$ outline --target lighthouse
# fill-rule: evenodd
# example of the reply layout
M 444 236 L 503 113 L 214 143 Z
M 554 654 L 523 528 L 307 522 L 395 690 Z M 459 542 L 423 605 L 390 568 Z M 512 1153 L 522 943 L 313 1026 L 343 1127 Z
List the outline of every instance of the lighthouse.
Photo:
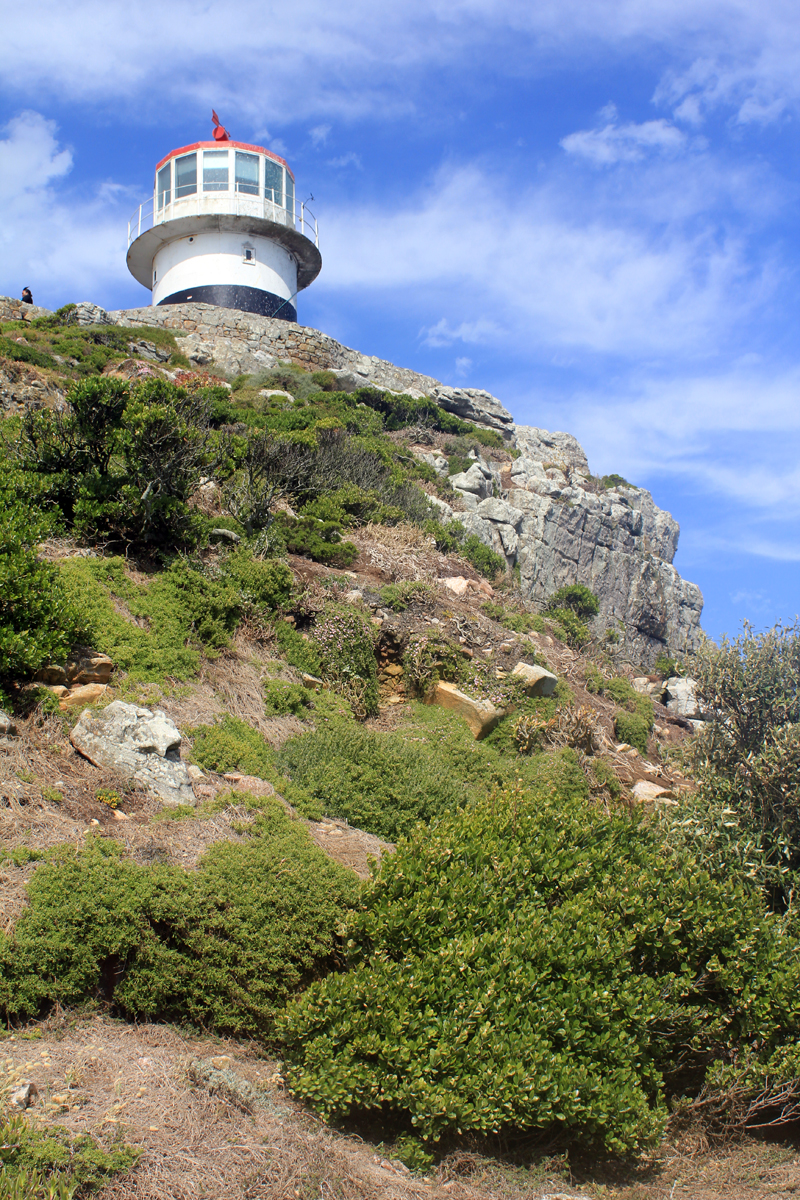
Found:
M 139 206 L 128 225 L 127 266 L 136 280 L 152 291 L 153 306 L 199 302 L 296 322 L 296 295 L 311 284 L 322 268 L 317 223 L 305 204 L 296 202 L 294 175 L 285 160 L 264 147 L 233 141 L 213 112 L 213 141 L 195 143 L 171 151 L 155 166 L 153 196 Z

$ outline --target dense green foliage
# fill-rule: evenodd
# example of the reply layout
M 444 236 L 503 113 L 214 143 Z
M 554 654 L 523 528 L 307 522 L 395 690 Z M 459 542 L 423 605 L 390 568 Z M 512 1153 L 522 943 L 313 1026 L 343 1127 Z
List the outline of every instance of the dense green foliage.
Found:
M 533 786 L 556 786 L 572 795 L 586 795 L 586 781 L 573 755 L 543 756 L 519 761 L 512 741 L 499 736 L 476 743 L 460 716 L 442 709 L 415 704 L 409 722 L 395 732 L 376 733 L 350 721 L 330 720 L 312 732 L 286 742 L 276 758 L 280 767 L 291 776 L 292 787 L 287 796 L 306 812 L 314 802 L 320 810 L 389 840 L 410 834 L 418 822 L 428 822 L 472 799 L 485 797 L 514 772 Z
M 300 823 L 291 819 L 278 800 L 261 800 L 247 839 L 240 843 L 217 842 L 205 853 L 194 873 L 165 865 L 143 867 L 123 858 L 118 844 L 100 839 L 90 840 L 85 849 L 62 848 L 35 872 L 28 890 L 29 903 L 11 937 L 0 937 L 0 1006 L 6 1019 L 33 1016 L 49 1003 L 73 1004 L 96 995 L 112 1003 L 117 1011 L 129 1017 L 186 1021 L 243 1036 L 268 1033 L 275 1015 L 287 997 L 332 964 L 334 928 L 344 906 L 355 899 L 354 878 L 315 847 Z
M 274 753 L 260 733 L 244 721 L 226 713 L 220 721 L 211 725 L 199 726 L 191 730 L 193 760 L 202 767 L 222 774 L 237 771 L 271 781 L 276 775 Z
M 50 532 L 50 523 L 24 501 L 20 473 L 3 469 L 0 475 L 0 687 L 9 681 L 28 678 L 40 667 L 50 660 L 64 660 L 70 648 L 83 632 L 85 624 L 78 607 L 71 603 L 55 568 L 39 560 L 36 551 L 37 543 Z
M 776 627 L 758 635 L 748 628 L 734 641 L 723 640 L 719 649 L 709 644 L 688 665 L 688 672 L 696 681 L 697 693 L 707 719 L 689 748 L 689 765 L 699 780 L 699 795 L 713 806 L 732 809 L 747 832 L 746 840 L 755 840 L 766 860 L 760 870 L 769 876 L 772 901 L 780 906 L 787 904 L 800 870 L 800 625 Z
M 0 1117 L 0 1200 L 70 1200 L 79 1190 L 80 1196 L 88 1196 L 109 1182 L 112 1176 L 128 1171 L 136 1164 L 141 1152 L 131 1147 L 119 1144 L 105 1151 L 88 1135 L 71 1136 L 66 1129 L 57 1126 L 44 1128 L 19 1116 Z
M 735 878 L 711 878 L 687 856 L 666 853 L 657 833 L 627 814 L 606 816 L 584 800 L 554 792 L 512 789 L 453 813 L 398 847 L 363 893 L 361 910 L 351 922 L 348 943 L 352 970 L 315 984 L 291 1006 L 281 1026 L 290 1063 L 291 1089 L 327 1116 L 379 1113 L 433 1142 L 451 1132 L 562 1127 L 620 1153 L 658 1140 L 672 1087 L 700 1086 L 707 1061 L 728 1059 L 741 1044 L 758 1037 L 767 1056 L 797 1027 L 800 990 L 799 947 L 779 920 L 763 914 L 760 898 Z
M 199 517 L 187 503 L 214 458 L 209 425 L 210 401 L 200 391 L 192 394 L 158 377 L 133 385 L 123 380 L 93 376 L 73 386 L 67 394 L 67 412 L 28 411 L 19 450 L 20 464 L 31 474 L 40 505 L 58 508 L 64 521 L 80 535 L 93 539 L 114 539 L 167 548 L 197 543 L 203 525 Z
M 548 600 L 547 608 L 551 610 L 562 609 L 570 609 L 577 617 L 584 619 L 598 615 L 599 605 L 598 597 L 588 587 L 578 584 L 564 586 L 557 590 Z

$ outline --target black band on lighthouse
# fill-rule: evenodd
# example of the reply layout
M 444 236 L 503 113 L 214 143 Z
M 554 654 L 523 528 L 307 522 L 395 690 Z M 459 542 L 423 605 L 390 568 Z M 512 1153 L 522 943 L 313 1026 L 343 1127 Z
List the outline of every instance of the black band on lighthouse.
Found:
M 180 290 L 159 301 L 158 306 L 191 302 L 203 303 L 250 313 L 296 322 L 298 313 L 292 303 L 271 292 L 244 285 L 206 285 Z

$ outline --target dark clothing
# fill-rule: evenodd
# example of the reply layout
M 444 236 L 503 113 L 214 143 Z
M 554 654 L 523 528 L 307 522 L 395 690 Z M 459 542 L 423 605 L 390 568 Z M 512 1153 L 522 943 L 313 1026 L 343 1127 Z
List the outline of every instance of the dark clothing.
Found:
M 23 303 L 29 304 L 33 304 L 32 294 L 29 288 L 27 287 L 23 289 L 21 298 Z

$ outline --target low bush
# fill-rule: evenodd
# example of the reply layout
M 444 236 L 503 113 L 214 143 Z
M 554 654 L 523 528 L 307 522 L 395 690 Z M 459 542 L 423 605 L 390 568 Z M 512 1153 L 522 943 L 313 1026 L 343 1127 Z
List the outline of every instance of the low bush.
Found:
M 464 540 L 466 533 L 465 527 L 458 521 L 454 519 L 445 524 L 433 519 L 429 519 L 423 523 L 423 531 L 434 539 L 436 549 L 443 553 L 456 553 Z
M 247 549 L 240 549 L 226 557 L 221 566 L 221 577 L 234 586 L 244 600 L 262 609 L 274 610 L 286 605 L 291 595 L 295 580 L 286 562 L 278 560 L 259 561 Z
M 434 591 L 430 584 L 420 581 L 399 581 L 401 582 L 386 585 L 381 588 L 379 592 L 381 604 L 395 612 L 401 612 L 417 604 L 429 604 L 433 601 Z
M 205 524 L 199 514 L 191 510 L 187 502 L 214 458 L 209 431 L 210 404 L 203 392 L 190 393 L 158 377 L 133 385 L 117 378 L 95 377 L 80 381 L 68 391 L 66 412 L 28 411 L 18 447 L 19 462 L 32 478 L 32 484 L 50 505 L 60 510 L 64 521 L 80 535 L 92 539 L 115 539 L 169 550 L 196 543 Z
M 425 743 L 409 741 L 401 734 L 386 734 L 371 732 L 356 724 L 338 721 L 285 743 L 279 755 L 280 766 L 290 773 L 293 783 L 298 784 L 319 802 L 325 814 L 345 819 L 353 825 L 391 841 L 410 831 L 418 821 L 426 821 L 461 804 L 465 794 L 462 779 L 453 776 L 444 757 L 433 754 Z
M 209 656 L 227 644 L 241 614 L 243 602 L 239 592 L 223 580 L 214 580 L 196 567 L 178 559 L 165 571 L 155 575 L 149 584 L 134 583 L 126 574 L 124 559 L 73 559 L 61 563 L 60 573 L 66 595 L 75 609 L 81 612 L 88 643 L 112 658 L 118 668 L 129 673 L 133 681 L 162 683 L 168 678 L 186 680 L 198 671 L 202 652 Z M 118 610 L 121 605 L 143 624 L 125 618 Z
M 275 754 L 258 731 L 242 720 L 226 713 L 221 721 L 211 725 L 199 726 L 189 731 L 192 742 L 192 759 L 204 768 L 223 774 L 235 771 L 272 781 L 276 777 Z
M 304 686 L 276 680 L 266 682 L 264 689 L 265 697 L 265 710 L 268 716 L 280 716 L 289 715 L 302 716 L 306 715 L 309 708 L 313 707 L 313 699 L 309 690 Z
M 542 616 L 507 609 L 500 603 L 490 601 L 482 604 L 482 611 L 493 620 L 509 630 L 519 633 L 527 633 L 532 631 L 544 632 L 545 626 Z
M 645 718 L 639 714 L 622 711 L 618 711 L 614 717 L 614 726 L 616 735 L 619 741 L 627 743 L 635 748 L 644 756 L 647 752 L 647 746 L 651 727 Z
M 575 649 L 579 649 L 590 641 L 591 635 L 589 628 L 575 613 L 571 608 L 553 608 L 547 610 L 547 617 L 553 622 L 554 628 L 553 632 L 568 645 Z
M 277 799 L 262 800 L 245 842 L 217 842 L 203 856 L 195 873 L 166 865 L 143 867 L 123 858 L 117 842 L 91 839 L 83 850 L 66 847 L 37 870 L 28 888 L 28 905 L 10 937 L 0 937 L 0 1006 L 7 1021 L 35 1016 L 51 1003 L 72 1004 L 98 996 L 127 1018 L 187 1022 L 244 1037 L 269 1034 L 273 1019 L 288 997 L 335 964 L 334 928 L 356 895 L 355 878 L 314 846 L 301 823 L 291 818 Z
M 598 597 L 588 587 L 578 584 L 564 586 L 558 590 L 549 598 L 546 610 L 569 609 L 581 620 L 598 615 L 599 607 Z
M 497 575 L 506 570 L 506 562 L 504 557 L 485 545 L 475 534 L 468 536 L 461 545 L 459 552 L 481 574 L 490 579 L 494 579 Z
M 50 522 L 24 502 L 19 472 L 7 472 L 0 481 L 0 688 L 12 681 L 28 679 L 48 661 L 64 661 L 71 647 L 85 633 L 85 619 L 79 606 L 72 603 L 56 568 L 39 560 L 35 546 L 53 528 Z
M 778 626 L 757 635 L 747 625 L 742 635 L 733 641 L 723 638 L 719 648 L 709 643 L 687 665 L 688 673 L 696 682 L 697 695 L 706 717 L 700 730 L 687 748 L 687 766 L 697 780 L 699 796 L 711 804 L 733 809 L 742 825 L 745 840 L 756 839 L 763 848 L 770 868 L 769 901 L 779 909 L 791 904 L 800 871 L 800 753 L 800 624 L 787 627 Z
M 89 1134 L 74 1136 L 61 1126 L 38 1126 L 19 1115 L 0 1116 L 0 1197 L 4 1200 L 70 1200 L 77 1194 L 88 1196 L 108 1184 L 113 1176 L 127 1172 L 137 1163 L 142 1151 L 118 1142 L 105 1151 Z
M 305 637 L 299 632 L 287 621 L 277 620 L 274 626 L 275 637 L 279 648 L 287 662 L 301 672 L 319 677 L 322 669 L 322 663 L 318 649 L 308 636 Z
M 366 618 L 353 608 L 331 604 L 323 612 L 314 624 L 312 636 L 319 659 L 321 676 L 327 685 L 347 698 L 356 716 L 373 716 L 378 711 L 378 686 L 377 663 L 375 654 L 376 630 Z
M 760 898 L 735 879 L 713 878 L 689 857 L 666 852 L 659 835 L 635 814 L 604 814 L 585 800 L 554 791 L 506 788 L 490 798 L 447 815 L 384 857 L 346 931 L 351 970 L 316 983 L 290 1005 L 280 1024 L 292 1092 L 329 1118 L 368 1116 L 398 1130 L 412 1130 L 431 1147 L 447 1135 L 557 1131 L 619 1155 L 659 1142 L 673 1094 L 699 1092 L 708 1063 L 728 1061 L 752 1043 L 765 1063 L 790 1038 L 800 1016 L 800 954 L 786 924 L 764 913 Z
M 342 531 L 339 525 L 332 521 L 324 521 L 311 516 L 291 518 L 281 513 L 275 523 L 277 531 L 289 553 L 296 554 L 338 569 L 348 569 L 358 556 L 358 548 L 354 543 L 342 540 Z

